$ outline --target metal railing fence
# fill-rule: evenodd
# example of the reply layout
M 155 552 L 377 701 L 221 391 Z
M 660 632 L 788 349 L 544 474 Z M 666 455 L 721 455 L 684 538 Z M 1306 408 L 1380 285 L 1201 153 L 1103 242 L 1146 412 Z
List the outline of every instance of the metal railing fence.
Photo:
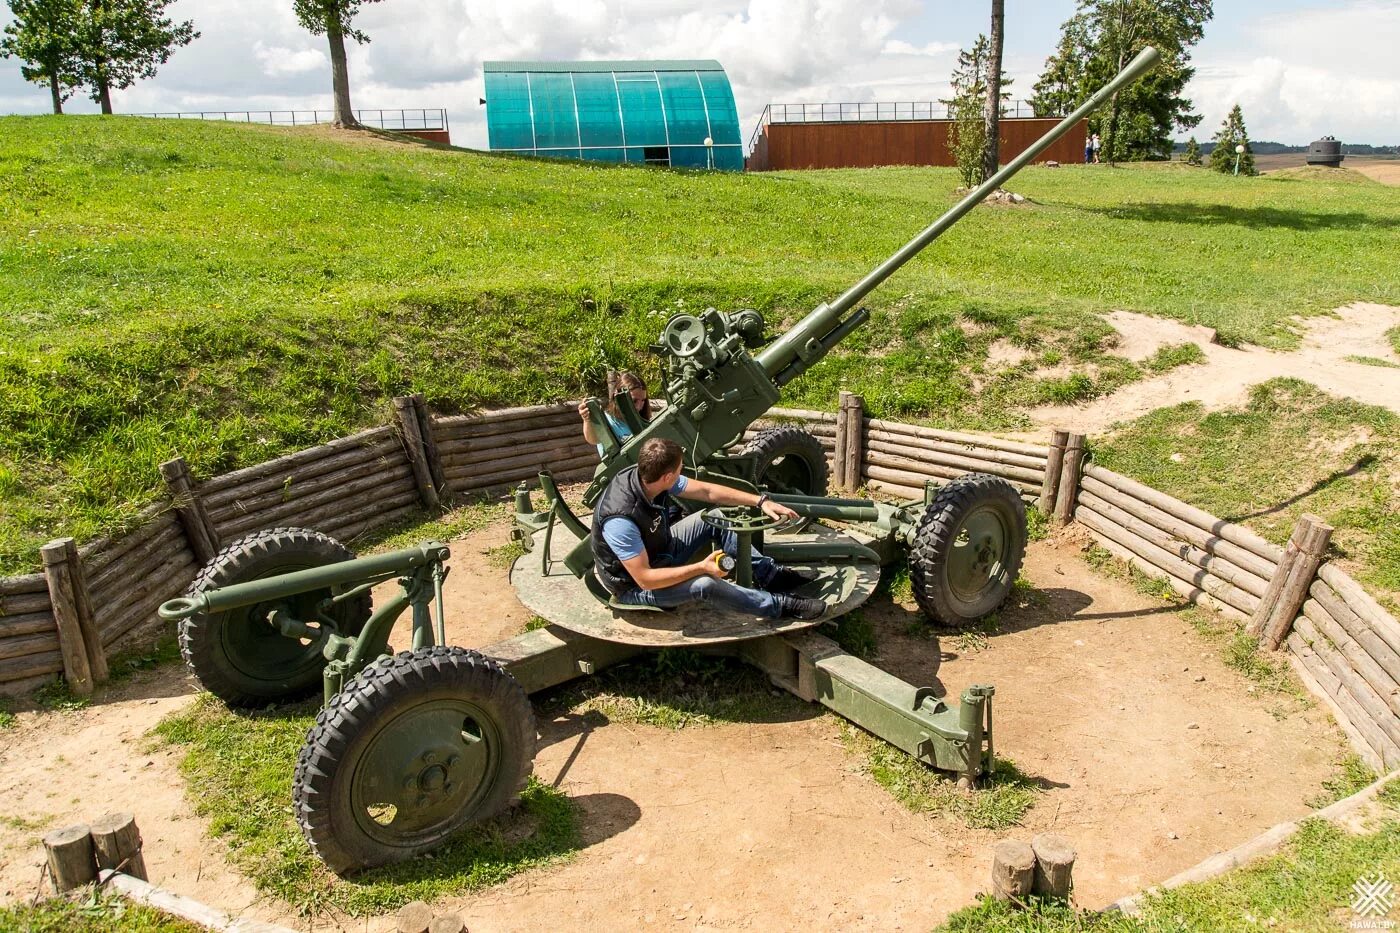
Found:
M 177 119 L 218 120 L 288 126 L 314 125 L 334 122 L 334 110 L 308 110 L 256 110 L 242 111 L 224 110 L 134 113 L 130 116 Z M 429 130 L 449 130 L 446 108 L 366 108 L 354 110 L 357 119 L 362 125 L 392 131 Z

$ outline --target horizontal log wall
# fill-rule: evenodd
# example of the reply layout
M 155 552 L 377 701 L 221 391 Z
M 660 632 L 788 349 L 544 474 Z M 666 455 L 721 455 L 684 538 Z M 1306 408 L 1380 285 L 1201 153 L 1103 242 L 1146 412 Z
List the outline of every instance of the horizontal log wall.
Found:
M 531 480 L 543 469 L 549 469 L 558 481 L 569 482 L 591 478 L 598 461 L 596 446 L 585 442 L 576 402 L 506 409 L 480 414 L 433 419 L 432 431 L 448 489 L 455 495 L 480 495 L 506 491 L 523 480 Z
M 345 540 L 422 511 L 423 468 L 410 460 L 401 433 L 386 425 L 207 480 L 191 489 L 219 542 L 274 525 L 307 525 Z M 1070 514 L 1109 550 L 1165 581 L 1183 597 L 1243 620 L 1259 608 L 1284 552 L 1250 531 L 1097 465 L 1083 471 Z M 1366 760 L 1378 769 L 1400 765 L 1400 623 L 1339 568 L 1323 563 L 1285 643 L 1299 674 L 1326 700 Z M 455 495 L 499 494 L 548 466 L 562 482 L 591 478 L 597 462 L 596 449 L 584 441 L 574 402 L 424 419 L 420 438 L 434 483 Z M 160 602 L 188 586 L 198 568 L 187 530 L 169 501 L 160 501 L 140 513 L 134 531 L 91 543 L 77 552 L 103 650 L 158 623 L 155 611 Z M 1050 446 L 869 418 L 860 419 L 859 474 L 850 481 L 898 496 L 920 497 L 926 480 L 945 481 L 972 471 L 1003 476 L 1030 502 L 1045 494 Z M 0 578 L 0 692 L 24 691 L 64 671 L 63 654 L 45 575 Z M 798 422 L 819 439 L 831 462 L 837 447 L 838 415 L 799 409 L 772 409 L 771 416 L 745 433 L 744 442 L 770 423 Z
M 0 692 L 21 692 L 32 688 L 62 672 L 63 664 L 57 629 L 46 579 L 42 572 L 0 579 Z

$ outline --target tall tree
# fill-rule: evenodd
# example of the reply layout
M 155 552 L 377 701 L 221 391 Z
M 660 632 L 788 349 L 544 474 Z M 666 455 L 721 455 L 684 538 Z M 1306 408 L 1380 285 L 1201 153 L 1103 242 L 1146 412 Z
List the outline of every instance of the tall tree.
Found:
M 990 45 L 987 36 L 979 34 L 971 49 L 960 50 L 950 82 L 951 98 L 939 100 L 946 106 L 952 124 L 949 130 L 948 146 L 966 186 L 972 187 L 984 181 L 985 124 L 983 111 L 989 92 L 987 80 Z M 1013 82 L 1004 72 L 999 72 L 1000 97 L 1000 111 L 1010 95 L 1006 90 Z
M 995 174 L 999 166 L 999 123 L 1001 111 L 1001 79 L 1004 37 L 1004 0 L 992 0 L 991 28 L 985 75 L 986 90 L 983 107 L 984 139 L 982 158 L 982 178 L 987 178 Z
M 171 0 L 86 0 L 77 32 L 78 56 L 78 76 L 104 114 L 112 114 L 111 90 L 129 88 L 138 80 L 154 77 L 160 65 L 167 63 L 175 49 L 187 45 L 199 36 L 191 21 L 176 23 L 164 14 Z
M 1205 25 L 1213 16 L 1213 0 L 1080 0 L 1076 14 L 1062 26 L 1061 42 L 1036 85 L 1038 109 L 1051 109 L 1052 102 L 1065 111 L 1079 105 L 1127 64 L 1144 46 L 1153 45 L 1162 53 L 1162 61 L 1151 73 L 1111 97 L 1107 107 L 1089 122 L 1103 136 L 1103 152 L 1107 161 L 1170 157 L 1172 132 L 1194 128 L 1201 121 L 1183 91 L 1193 75 L 1189 51 L 1203 36 Z
M 21 60 L 21 73 L 25 80 L 48 86 L 51 93 L 53 112 L 61 115 L 63 102 L 72 94 L 79 81 L 77 73 L 76 40 L 78 25 L 82 10 L 80 0 L 9 0 L 9 7 L 15 19 L 5 27 L 0 44 L 0 58 L 17 58 Z
M 332 80 L 336 126 L 359 126 L 351 105 L 345 42 L 347 36 L 359 44 L 369 43 L 369 37 L 363 32 L 352 27 L 352 22 L 362 6 L 380 0 L 293 0 L 293 8 L 300 24 L 314 35 L 327 35 L 332 68 Z
M 1033 92 L 1029 100 L 1036 117 L 1065 116 L 1081 103 L 1087 84 L 1085 73 L 1089 56 L 1087 25 L 1083 14 L 1076 14 L 1062 25 L 1060 40 L 1055 52 L 1047 61 L 1042 75 L 1032 87 Z
M 1210 169 L 1224 173 L 1233 174 L 1238 160 L 1238 174 L 1253 175 L 1257 174 L 1252 151 L 1240 106 L 1237 102 L 1223 122 L 1214 137 L 1215 146 L 1210 155 Z M 1236 153 L 1237 146 L 1243 146 L 1243 153 Z

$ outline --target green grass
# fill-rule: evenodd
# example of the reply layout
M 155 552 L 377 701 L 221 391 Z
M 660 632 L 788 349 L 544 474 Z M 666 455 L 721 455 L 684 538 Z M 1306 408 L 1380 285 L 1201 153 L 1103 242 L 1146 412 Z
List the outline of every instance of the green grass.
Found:
M 506 158 L 386 144 L 347 144 L 313 131 L 102 117 L 17 117 L 0 119 L 0 446 L 0 573 L 32 568 L 38 544 L 63 532 L 83 539 L 124 526 L 158 490 L 157 463 L 180 452 L 201 478 L 389 419 L 389 397 L 414 388 L 441 411 L 576 397 L 619 364 L 656 374 L 645 350 L 667 314 L 683 308 L 756 306 L 776 327 L 851 284 L 953 202 L 953 170 L 909 169 L 745 175 L 644 170 Z M 965 427 L 1022 428 L 1026 405 L 1094 397 L 1151 370 L 1107 355 L 1112 335 L 1100 314 L 1118 308 L 1165 315 L 1275 347 L 1295 342 L 1286 318 L 1358 300 L 1400 302 L 1400 280 L 1388 259 L 1400 244 L 1400 193 L 1381 185 L 1267 177 L 1246 182 L 1163 166 L 1028 169 L 1015 183 L 1038 203 L 1022 210 L 977 210 L 870 300 L 873 320 L 838 353 L 788 390 L 785 402 L 830 408 L 840 387 L 863 393 L 872 412 Z M 1067 371 L 986 373 L 987 347 L 1004 338 L 1039 354 L 1031 368 L 1062 364 Z
M 15 904 L 0 907 L 0 930 L 24 933 L 199 933 L 203 928 L 150 907 L 129 902 L 119 895 L 93 889 L 81 889 L 72 897 L 57 897 L 34 904 Z
M 1385 333 L 1392 347 L 1397 354 L 1400 354 L 1400 326 L 1390 329 Z
M 1039 782 L 1023 773 L 1008 759 L 998 758 L 993 776 L 974 790 L 961 790 L 949 775 L 933 770 L 909 755 L 843 721 L 841 738 L 849 751 L 860 758 L 866 771 L 901 804 L 912 812 L 949 818 L 972 828 L 1001 829 L 1017 825 L 1035 802 L 1042 789 Z
M 1400 369 L 1400 363 L 1371 356 L 1355 355 L 1348 355 L 1345 359 L 1351 362 L 1378 367 Z
M 279 898 L 307 916 L 333 912 L 365 917 L 391 911 L 414 899 L 428 900 L 478 889 L 504 880 L 523 871 L 568 857 L 579 846 L 575 810 L 565 795 L 533 779 L 522 796 L 521 807 L 490 824 L 469 829 L 426 858 L 366 872 L 347 880 L 331 874 L 309 849 L 295 823 L 290 806 L 291 780 L 296 758 L 317 710 L 310 705 L 237 715 L 205 694 L 188 708 L 163 720 L 154 731 L 159 738 L 186 750 L 182 764 L 194 810 L 210 821 L 210 832 L 226 843 L 232 863 L 250 878 L 259 891 Z
M 1077 910 L 1066 905 L 1035 902 L 1026 911 L 986 898 L 952 915 L 939 929 L 940 933 L 1156 933 L 1160 931 L 1229 931 L 1245 929 L 1276 929 L 1292 931 L 1327 931 L 1346 929 L 1355 916 L 1349 908 L 1356 880 L 1379 874 L 1391 880 L 1400 875 L 1400 782 L 1392 782 L 1382 793 L 1382 819 L 1371 831 L 1356 836 L 1330 823 L 1312 819 L 1276 854 L 1206 882 L 1187 885 L 1147 898 L 1141 918 Z
M 1387 410 L 1329 396 L 1304 383 L 1279 379 L 1255 387 L 1245 408 L 1206 414 L 1194 403 L 1165 408 L 1135 420 L 1095 446 L 1095 461 L 1228 520 L 1243 523 L 1277 544 L 1284 544 L 1303 512 L 1318 514 L 1335 528 L 1329 553 L 1371 590 L 1393 601 L 1400 593 L 1400 490 L 1400 416 Z

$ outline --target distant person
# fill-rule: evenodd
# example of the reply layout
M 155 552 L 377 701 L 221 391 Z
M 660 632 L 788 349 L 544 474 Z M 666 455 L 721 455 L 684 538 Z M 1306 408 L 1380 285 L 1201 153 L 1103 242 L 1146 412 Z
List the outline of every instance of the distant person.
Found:
M 1094 133 L 1091 140 L 1092 154 L 1092 161 L 1096 164 L 1100 162 L 1101 141 L 1098 133 Z
M 631 371 L 609 371 L 605 401 L 604 416 L 619 442 L 625 442 L 632 437 L 633 433 L 617 406 L 616 396 L 623 391 L 627 391 L 637 414 L 643 425 L 650 421 L 649 395 L 645 382 Z M 579 403 L 578 410 L 583 423 L 583 435 L 587 442 L 597 445 L 599 456 L 603 456 L 604 450 L 594 426 L 589 419 L 587 400 Z
M 1093 136 L 1087 136 L 1084 147 L 1084 164 L 1091 164 L 1094 160 Z

